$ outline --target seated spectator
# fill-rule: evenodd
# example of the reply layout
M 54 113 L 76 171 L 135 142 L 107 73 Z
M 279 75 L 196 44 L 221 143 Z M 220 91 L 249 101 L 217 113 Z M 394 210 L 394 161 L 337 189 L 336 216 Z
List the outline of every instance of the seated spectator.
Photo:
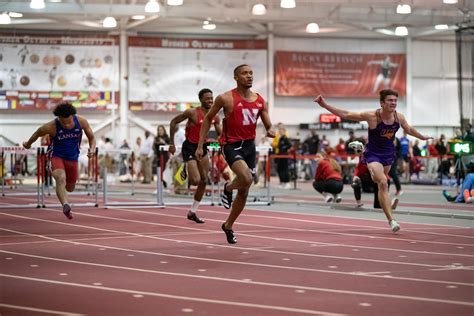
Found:
M 325 198 L 326 203 L 331 203 L 333 200 L 337 203 L 341 202 L 342 199 L 340 195 L 343 189 L 343 183 L 341 173 L 341 168 L 337 161 L 325 153 L 321 153 L 317 155 L 318 164 L 316 170 L 315 179 L 313 185 L 314 189 L 323 195 Z
M 462 184 L 461 190 L 456 196 L 452 196 L 445 190 L 442 191 L 443 195 L 449 202 L 460 203 L 474 203 L 474 162 L 471 162 L 467 168 L 467 173 Z

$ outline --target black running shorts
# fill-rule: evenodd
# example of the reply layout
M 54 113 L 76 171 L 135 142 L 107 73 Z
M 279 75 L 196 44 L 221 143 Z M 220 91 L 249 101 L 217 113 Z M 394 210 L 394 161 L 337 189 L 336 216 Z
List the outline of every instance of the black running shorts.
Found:
M 251 140 L 246 140 L 224 145 L 222 149 L 222 152 L 227 163 L 231 167 L 234 162 L 238 160 L 244 160 L 253 175 L 255 175 L 256 171 L 256 149 L 255 142 L 252 138 Z
M 181 154 L 182 152 L 182 157 L 184 162 L 187 162 L 191 160 L 196 160 L 195 153 L 195 152 L 197 148 L 197 144 L 191 143 L 189 141 L 185 140 L 182 145 Z M 203 156 L 207 155 L 208 151 L 208 145 L 207 143 L 203 145 Z

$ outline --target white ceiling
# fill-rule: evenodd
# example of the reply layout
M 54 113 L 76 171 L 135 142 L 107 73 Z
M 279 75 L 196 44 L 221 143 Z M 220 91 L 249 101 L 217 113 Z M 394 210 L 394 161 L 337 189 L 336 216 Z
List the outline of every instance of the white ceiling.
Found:
M 120 30 L 126 30 L 132 33 L 167 33 L 183 35 L 210 35 L 266 38 L 267 34 L 272 33 L 276 36 L 318 37 L 322 36 L 341 37 L 392 38 L 393 35 L 383 34 L 379 31 L 392 32 L 396 26 L 402 25 L 407 26 L 412 37 L 452 36 L 454 30 L 434 31 L 434 25 L 439 24 L 453 25 L 472 20 L 474 16 L 474 0 L 459 0 L 457 4 L 443 4 L 442 0 L 296 0 L 296 9 L 280 9 L 280 0 L 184 0 L 184 5 L 175 7 L 164 4 L 167 0 L 158 0 L 162 10 L 157 14 L 144 13 L 147 0 L 64 0 L 60 3 L 53 3 L 46 0 L 46 9 L 36 10 L 29 8 L 29 0 L 1 0 L 0 11 L 14 11 L 24 13 L 23 18 L 13 20 L 11 25 L 0 25 L 0 29 L 11 31 L 23 29 L 67 31 L 95 31 L 115 33 Z M 117 18 L 118 26 L 113 29 L 103 29 L 101 22 L 108 14 Z M 262 16 L 251 15 L 251 7 L 258 2 L 267 5 L 267 14 Z M 394 12 L 398 3 L 409 3 L 412 7 L 412 13 L 408 15 L 401 15 Z M 317 22 L 320 27 L 320 34 L 306 34 L 305 27 L 308 22 Z M 218 26 L 215 31 L 206 31 L 202 29 L 203 21 L 209 19 Z M 147 19 L 140 21 L 131 20 L 131 15 L 145 14 Z

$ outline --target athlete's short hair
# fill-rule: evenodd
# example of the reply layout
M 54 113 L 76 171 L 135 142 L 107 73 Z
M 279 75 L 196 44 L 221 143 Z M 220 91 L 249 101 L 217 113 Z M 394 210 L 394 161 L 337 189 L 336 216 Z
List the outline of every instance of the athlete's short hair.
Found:
M 60 117 L 66 118 L 77 113 L 76 109 L 71 103 L 67 102 L 62 102 L 57 105 L 53 112 L 54 115 Z
M 234 76 L 237 76 L 240 70 L 240 68 L 247 66 L 249 67 L 249 65 L 247 64 L 242 64 L 238 66 L 234 69 Z
M 204 94 L 207 93 L 211 93 L 212 95 L 212 91 L 210 89 L 206 88 L 205 88 L 201 90 L 200 90 L 198 94 L 199 99 L 201 99 Z
M 384 102 L 387 96 L 392 95 L 398 97 L 398 92 L 396 90 L 388 89 L 384 89 L 379 92 L 380 98 L 380 102 Z

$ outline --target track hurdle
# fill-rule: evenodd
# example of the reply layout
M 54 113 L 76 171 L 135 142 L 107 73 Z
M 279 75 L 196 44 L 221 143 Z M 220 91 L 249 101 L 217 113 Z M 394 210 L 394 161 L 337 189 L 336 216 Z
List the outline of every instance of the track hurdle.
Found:
M 90 196 L 91 194 L 94 195 L 94 202 L 74 203 L 70 203 L 71 207 L 98 207 L 98 149 L 96 148 L 94 155 L 89 159 L 88 166 L 88 183 L 91 183 L 92 189 L 91 191 L 81 192 L 68 192 L 69 196 L 85 195 Z M 49 185 L 46 184 L 47 170 L 49 169 L 47 156 L 46 151 L 43 147 L 40 156 L 39 165 L 38 170 L 41 169 L 41 175 L 40 180 L 41 184 L 40 188 L 41 194 L 41 207 L 45 208 L 48 207 L 62 207 L 61 203 L 46 203 L 45 198 L 46 194 L 51 195 L 49 189 Z
M 220 198 L 221 192 L 224 188 L 221 184 L 219 173 L 215 165 L 215 159 L 213 159 L 215 155 L 220 155 L 220 146 L 208 146 L 208 155 L 210 155 L 210 169 L 211 189 L 210 200 L 205 200 L 201 201 L 201 205 L 221 205 Z M 257 192 L 257 194 L 249 194 L 246 205 L 271 205 L 271 189 L 269 177 L 265 171 L 264 186 L 263 194 Z M 158 178 L 157 184 L 158 188 L 157 200 L 160 205 L 174 206 L 187 205 L 191 205 L 193 201 L 176 201 L 164 200 L 164 195 L 162 181 L 162 173 L 157 174 Z M 271 146 L 256 146 L 256 151 L 264 160 L 264 165 L 266 166 L 266 170 L 269 170 L 269 154 L 271 151 Z M 169 150 L 169 145 L 160 145 L 160 151 L 164 152 Z M 216 185 L 214 179 L 218 180 Z M 176 149 L 180 149 L 179 145 Z M 161 158 L 164 155 L 160 155 Z
M 0 205 L 0 208 L 33 208 L 31 207 L 40 208 L 41 206 L 41 170 L 37 167 L 35 191 L 31 192 L 6 192 L 6 159 L 7 161 L 6 155 L 10 154 L 10 169 L 12 180 L 18 180 L 15 169 L 16 157 L 18 155 L 36 155 L 37 166 L 39 166 L 41 162 L 41 150 L 44 150 L 44 147 L 38 147 L 27 149 L 20 146 L 12 146 L 8 147 L 0 147 L 0 158 L 1 174 L 0 172 L 2 197 L 19 196 L 36 196 L 36 203 L 30 203 L 22 204 L 18 203 L 12 204 L 6 204 Z M 12 183 L 11 189 L 16 188 L 17 190 L 18 186 L 13 186 L 13 181 Z

